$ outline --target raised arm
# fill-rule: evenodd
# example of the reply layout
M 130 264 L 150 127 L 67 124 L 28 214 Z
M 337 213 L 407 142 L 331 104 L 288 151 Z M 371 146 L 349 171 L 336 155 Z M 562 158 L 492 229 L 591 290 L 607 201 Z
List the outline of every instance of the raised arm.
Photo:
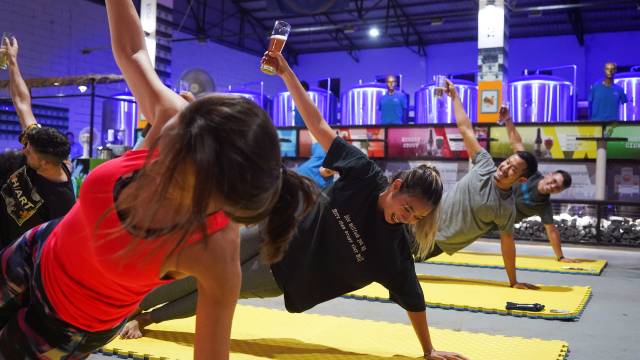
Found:
M 151 133 L 159 131 L 167 120 L 168 120 L 187 104 L 185 100 L 169 89 L 162 83 L 151 62 L 145 43 L 144 35 L 138 15 L 131 0 L 106 0 L 106 5 L 109 23 L 113 55 L 126 80 L 127 84 L 137 101 L 143 115 L 153 126 Z
M 267 52 L 264 57 L 272 57 L 277 59 L 277 73 L 283 79 L 306 126 L 322 147 L 327 152 L 337 134 L 330 127 L 320 112 L 311 100 L 302 86 L 299 80 L 286 61 L 280 53 Z
M 508 109 L 504 108 L 501 108 L 500 113 L 500 120 L 504 121 L 505 126 L 508 134 L 512 149 L 514 152 L 521 151 L 525 151 L 521 136 L 520 135 L 514 125 Z
M 12 37 L 11 39 L 5 38 L 0 51 L 7 55 L 9 78 L 10 83 L 9 86 L 12 101 L 19 118 L 20 125 L 23 130 L 29 126 L 37 123 L 36 119 L 32 111 L 31 102 L 31 98 L 29 90 L 21 74 L 17 60 L 18 50 L 18 43 L 16 39 Z
M 466 149 L 471 159 L 475 158 L 475 154 L 482 149 L 482 148 L 477 140 L 472 124 L 463 107 L 458 94 L 453 84 L 448 80 L 446 80 L 447 86 L 446 92 L 451 98 L 453 103 L 455 119 L 456 119 L 456 124 L 463 138 Z

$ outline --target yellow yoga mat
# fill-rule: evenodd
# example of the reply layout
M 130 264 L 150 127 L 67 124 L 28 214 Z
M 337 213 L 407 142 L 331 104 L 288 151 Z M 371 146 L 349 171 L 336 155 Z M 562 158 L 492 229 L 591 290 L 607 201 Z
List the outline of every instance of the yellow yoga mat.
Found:
M 421 358 L 422 350 L 410 325 L 309 314 L 291 314 L 281 311 L 257 307 L 238 305 L 234 318 L 232 334 L 230 358 L 236 360 L 274 359 L 281 360 L 313 360 L 317 359 L 350 360 L 416 360 Z M 568 351 L 568 344 L 562 341 L 519 338 L 431 328 L 432 340 L 437 349 L 459 352 L 475 360 L 555 360 L 564 359 Z M 195 317 L 177 320 L 151 325 L 144 338 L 133 340 L 115 340 L 102 348 L 103 353 L 139 359 L 193 359 Z
M 558 262 L 554 257 L 532 256 L 525 256 L 517 255 L 516 265 L 518 270 L 522 270 L 559 273 L 590 275 L 600 275 L 607 264 L 607 260 L 594 260 L 584 259 L 579 263 L 568 263 Z M 453 255 L 449 255 L 445 253 L 425 261 L 428 263 L 435 264 L 477 267 L 496 268 L 504 269 L 503 260 L 501 254 L 470 252 L 458 252 Z
M 425 297 L 425 304 L 430 307 L 515 316 L 520 317 L 541 318 L 553 320 L 575 320 L 581 315 L 591 295 L 591 287 L 579 286 L 556 286 L 540 285 L 540 290 L 525 290 L 510 288 L 508 283 L 488 280 L 468 279 L 438 276 L 418 275 Z M 364 288 L 345 295 L 349 297 L 381 301 L 389 301 L 389 291 L 380 284 L 374 283 Z M 545 309 L 539 312 L 517 311 L 506 310 L 505 306 L 507 301 L 526 304 L 537 303 L 545 305 Z

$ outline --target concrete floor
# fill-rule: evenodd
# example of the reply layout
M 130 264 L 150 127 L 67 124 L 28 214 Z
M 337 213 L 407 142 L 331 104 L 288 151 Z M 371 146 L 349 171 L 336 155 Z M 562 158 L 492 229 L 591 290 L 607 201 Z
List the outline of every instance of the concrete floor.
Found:
M 601 276 L 589 276 L 520 271 L 518 279 L 525 282 L 564 285 L 592 285 L 593 296 L 581 318 L 576 322 L 569 322 L 521 318 L 449 310 L 427 309 L 430 325 L 434 327 L 532 338 L 564 340 L 569 343 L 570 353 L 568 358 L 578 360 L 601 359 L 632 360 L 640 359 L 640 250 L 608 247 L 602 248 L 565 245 L 564 256 L 607 259 L 609 263 Z M 343 316 L 410 324 L 403 309 L 394 304 L 380 303 L 347 299 L 336 299 L 320 305 L 308 312 L 312 313 Z M 434 265 L 416 264 L 417 273 L 507 281 L 505 270 Z M 547 244 L 518 242 L 518 254 L 552 256 L 552 251 Z M 240 303 L 285 310 L 282 298 L 261 300 L 241 300 Z M 467 249 L 471 251 L 499 252 L 499 243 L 489 240 L 477 242 Z M 100 355 L 91 355 L 90 360 L 112 360 L 116 358 Z

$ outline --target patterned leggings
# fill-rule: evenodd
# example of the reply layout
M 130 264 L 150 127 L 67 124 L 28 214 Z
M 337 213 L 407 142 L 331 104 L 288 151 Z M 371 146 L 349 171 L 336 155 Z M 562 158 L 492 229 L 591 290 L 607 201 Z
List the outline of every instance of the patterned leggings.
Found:
M 46 297 L 41 280 L 39 269 L 40 252 L 47 238 L 59 221 L 59 219 L 38 226 L 27 232 L 0 253 L 0 359 L 60 359 L 68 360 L 83 359 L 115 337 L 124 323 L 111 330 L 99 332 L 89 332 L 75 327 L 58 318 L 53 308 Z

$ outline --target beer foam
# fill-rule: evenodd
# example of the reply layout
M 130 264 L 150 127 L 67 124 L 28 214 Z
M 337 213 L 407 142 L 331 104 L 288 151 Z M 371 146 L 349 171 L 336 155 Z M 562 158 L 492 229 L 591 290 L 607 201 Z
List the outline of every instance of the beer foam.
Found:
M 271 38 L 282 40 L 286 41 L 287 40 L 287 36 L 279 35 L 271 35 Z

